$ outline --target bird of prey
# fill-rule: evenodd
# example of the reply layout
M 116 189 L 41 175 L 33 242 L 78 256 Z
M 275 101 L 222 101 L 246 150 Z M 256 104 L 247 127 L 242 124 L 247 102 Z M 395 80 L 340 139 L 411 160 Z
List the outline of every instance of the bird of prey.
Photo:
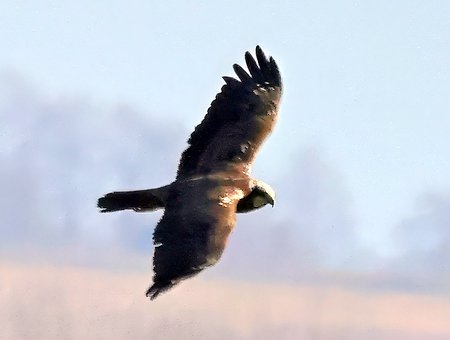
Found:
M 102 213 L 128 209 L 141 212 L 164 209 L 164 213 L 153 234 L 154 250 L 153 268 L 154 272 L 153 283 L 145 294 L 152 300 L 184 279 L 191 277 L 219 260 L 225 248 L 228 236 L 235 226 L 236 214 L 255 210 L 269 204 L 274 205 L 275 192 L 269 185 L 249 176 L 257 152 L 263 142 L 272 131 L 277 121 L 282 89 L 282 82 L 278 67 L 273 58 L 267 59 L 261 48 L 256 46 L 256 61 L 249 52 L 244 55 L 249 73 L 236 63 L 233 67 L 238 79 L 224 76 L 225 84 L 212 102 L 205 117 L 190 136 L 187 149 L 182 153 L 175 181 L 170 184 L 154 189 L 108 193 L 97 201 Z

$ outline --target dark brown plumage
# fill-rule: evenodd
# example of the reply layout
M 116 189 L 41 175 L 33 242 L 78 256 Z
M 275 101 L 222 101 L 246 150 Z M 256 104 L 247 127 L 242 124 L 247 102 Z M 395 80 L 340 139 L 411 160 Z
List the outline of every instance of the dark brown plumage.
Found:
M 236 213 L 252 211 L 269 203 L 274 204 L 274 191 L 266 183 L 250 178 L 251 167 L 259 147 L 272 130 L 277 120 L 282 88 L 281 77 L 277 66 L 273 58 L 267 59 L 259 46 L 256 46 L 256 61 L 249 52 L 244 55 L 249 73 L 235 63 L 233 67 L 240 80 L 229 77 L 223 77 L 226 83 L 216 97 L 203 120 L 195 129 L 188 140 L 189 146 L 182 154 L 176 179 L 173 183 L 160 188 L 127 192 L 114 192 L 106 195 L 98 200 L 98 207 L 104 212 L 131 209 L 138 211 L 151 211 L 164 207 L 165 211 L 153 234 L 155 249 L 153 263 L 154 271 L 153 284 L 147 291 L 147 296 L 153 299 L 182 280 L 194 275 L 218 261 L 225 247 L 227 239 L 236 222 Z

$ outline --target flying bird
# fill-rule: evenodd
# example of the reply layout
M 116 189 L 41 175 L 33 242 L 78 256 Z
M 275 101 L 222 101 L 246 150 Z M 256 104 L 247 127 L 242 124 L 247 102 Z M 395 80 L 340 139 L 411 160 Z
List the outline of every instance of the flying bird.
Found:
M 269 204 L 274 205 L 275 192 L 269 185 L 250 176 L 252 165 L 258 150 L 273 129 L 277 121 L 282 89 L 282 82 L 278 67 L 273 57 L 267 58 L 261 48 L 256 46 L 256 59 L 248 52 L 244 55 L 249 73 L 236 63 L 233 67 L 238 78 L 223 76 L 225 83 L 211 104 L 205 117 L 190 136 L 187 149 L 182 153 L 175 181 L 162 187 L 144 190 L 116 192 L 109 193 L 99 199 L 98 204 L 101 212 L 109 212 L 129 209 L 139 212 L 146 212 L 164 208 L 164 213 L 153 234 L 154 249 L 153 268 L 154 272 L 153 283 L 145 294 L 152 299 L 171 288 L 182 280 L 197 274 L 204 269 L 216 263 L 223 253 L 228 237 L 236 224 L 236 213 L 249 212 Z

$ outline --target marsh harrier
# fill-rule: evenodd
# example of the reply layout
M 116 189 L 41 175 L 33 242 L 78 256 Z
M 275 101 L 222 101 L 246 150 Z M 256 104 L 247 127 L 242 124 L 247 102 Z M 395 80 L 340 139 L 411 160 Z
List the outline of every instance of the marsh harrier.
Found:
M 204 119 L 195 129 L 188 141 L 189 146 L 182 154 L 175 181 L 170 184 L 157 188 L 145 190 L 108 193 L 97 201 L 102 213 L 127 209 L 142 212 L 164 209 L 164 213 L 153 234 L 154 250 L 153 268 L 154 272 L 153 283 L 145 294 L 152 299 L 181 281 L 198 273 L 207 267 L 215 264 L 223 252 L 229 235 L 235 225 L 237 213 L 252 211 L 270 203 L 273 207 L 275 192 L 268 184 L 249 176 L 257 151 L 276 125 L 282 90 L 282 82 L 278 67 L 273 58 L 267 59 L 261 48 L 256 46 L 256 61 L 249 52 L 244 55 L 249 73 L 236 63 L 233 67 L 238 79 L 223 76 L 225 84 L 210 106 Z

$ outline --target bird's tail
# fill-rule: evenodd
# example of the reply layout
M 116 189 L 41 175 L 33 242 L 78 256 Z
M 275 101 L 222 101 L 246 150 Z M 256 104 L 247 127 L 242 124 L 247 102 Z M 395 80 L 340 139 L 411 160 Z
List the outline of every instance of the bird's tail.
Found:
M 97 207 L 101 209 L 100 212 L 110 212 L 129 209 L 140 212 L 151 211 L 163 208 L 165 207 L 165 203 L 168 193 L 168 186 L 164 186 L 164 187 L 152 189 L 133 191 L 111 192 L 98 199 Z

